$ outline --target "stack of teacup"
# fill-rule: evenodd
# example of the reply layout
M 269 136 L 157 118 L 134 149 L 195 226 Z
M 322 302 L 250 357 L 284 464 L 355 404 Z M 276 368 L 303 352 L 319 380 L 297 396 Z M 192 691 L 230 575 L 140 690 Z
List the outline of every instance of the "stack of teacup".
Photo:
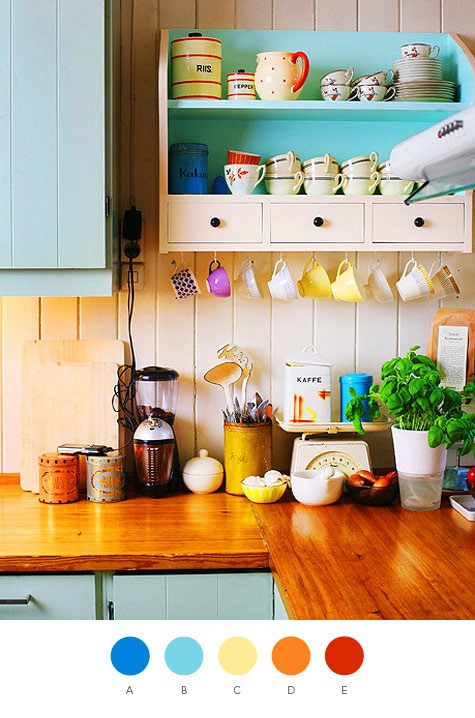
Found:
M 379 71 L 369 75 L 363 75 L 354 80 L 352 84 L 352 93 L 354 90 L 357 98 L 362 101 L 374 101 L 372 102 L 387 101 L 393 99 L 396 93 L 395 87 L 388 87 L 393 79 L 393 72 L 391 68 L 386 71 Z
M 275 195 L 289 195 L 298 194 L 304 178 L 301 169 L 301 162 L 299 157 L 291 150 L 286 153 L 274 156 L 265 161 L 265 185 L 268 193 Z
M 414 187 L 415 181 L 413 180 L 402 179 L 395 174 L 391 172 L 390 163 L 388 159 L 378 165 L 378 171 L 380 174 L 380 179 L 379 188 L 382 195 L 389 196 L 407 195 L 411 193 Z
M 338 187 L 341 186 L 345 195 L 372 195 L 379 183 L 380 179 L 380 175 L 377 168 L 379 156 L 377 152 L 373 151 L 368 155 L 364 155 L 351 158 L 344 161 L 340 164 L 341 173 L 337 175 L 335 179 Z
M 320 82 L 321 93 L 324 101 L 345 101 L 353 99 L 357 96 L 357 91 L 351 88 L 351 83 L 354 72 L 354 68 L 350 67 L 349 68 L 336 70 L 330 72 L 323 76 Z
M 327 153 L 325 155 L 311 158 L 306 160 L 302 163 L 304 189 L 307 195 L 319 195 L 334 194 L 342 184 L 337 178 L 339 170 L 338 162 L 331 154 Z

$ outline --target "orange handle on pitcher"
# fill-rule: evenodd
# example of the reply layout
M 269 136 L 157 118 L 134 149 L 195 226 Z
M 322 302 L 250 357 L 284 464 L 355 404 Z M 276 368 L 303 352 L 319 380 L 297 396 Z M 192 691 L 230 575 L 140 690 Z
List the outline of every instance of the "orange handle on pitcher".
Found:
M 301 89 L 306 80 L 307 79 L 310 67 L 309 57 L 303 52 L 298 51 L 292 54 L 290 61 L 294 64 L 296 64 L 298 58 L 300 58 L 302 62 L 302 70 L 299 78 L 296 83 L 292 86 L 291 90 L 294 93 Z

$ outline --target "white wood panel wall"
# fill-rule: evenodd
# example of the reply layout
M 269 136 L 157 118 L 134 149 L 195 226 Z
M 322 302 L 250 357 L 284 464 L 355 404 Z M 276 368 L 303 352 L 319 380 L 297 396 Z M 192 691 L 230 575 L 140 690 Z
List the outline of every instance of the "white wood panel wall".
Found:
M 372 372 L 377 379 L 380 362 L 414 344 L 426 345 L 431 319 L 437 307 L 434 302 L 379 304 L 373 302 L 357 305 L 304 299 L 287 304 L 269 300 L 253 301 L 234 296 L 229 299 L 217 299 L 206 294 L 204 282 L 212 255 L 207 253 L 187 254 L 183 257 L 196 274 L 203 292 L 194 300 L 176 301 L 169 282 L 174 256 L 158 255 L 157 106 L 156 78 L 159 28 L 164 27 L 204 27 L 347 30 L 455 31 L 475 49 L 475 5 L 472 0 L 350 0 L 195 0 L 121 0 L 122 78 L 120 112 L 121 130 L 120 199 L 122 211 L 134 201 L 144 214 L 145 290 L 137 295 L 133 328 L 138 366 L 156 363 L 175 367 L 181 375 L 177 428 L 182 462 L 203 446 L 220 459 L 222 453 L 221 389 L 205 384 L 203 374 L 216 359 L 216 349 L 229 341 L 241 346 L 255 362 L 249 389 L 270 397 L 275 405 L 282 405 L 283 360 L 313 341 L 334 365 L 335 397 L 340 374 L 354 370 Z M 20 462 L 20 362 L 22 341 L 28 338 L 127 338 L 126 295 L 122 293 L 110 299 L 39 299 L 5 298 L 0 301 L 0 426 L 1 452 L 0 471 L 19 471 Z M 463 289 L 462 298 L 446 304 L 475 307 L 473 255 L 446 254 L 445 258 L 455 270 Z M 274 466 L 287 469 L 292 439 L 277 428 L 274 432 Z M 371 442 L 375 464 L 383 465 L 392 459 L 389 438 L 382 437 Z M 269 279 L 278 254 L 251 254 L 262 280 Z M 384 254 L 382 265 L 393 281 L 402 270 L 408 255 Z M 299 253 L 284 254 L 294 279 L 298 279 L 307 256 Z M 236 275 L 245 255 L 223 254 L 220 258 L 230 273 Z M 333 275 L 342 256 L 322 253 L 319 258 Z M 364 275 L 371 255 L 361 254 L 354 257 Z M 424 255 L 424 261 L 430 262 L 435 255 Z M 334 401 L 334 414 L 338 416 L 338 402 Z

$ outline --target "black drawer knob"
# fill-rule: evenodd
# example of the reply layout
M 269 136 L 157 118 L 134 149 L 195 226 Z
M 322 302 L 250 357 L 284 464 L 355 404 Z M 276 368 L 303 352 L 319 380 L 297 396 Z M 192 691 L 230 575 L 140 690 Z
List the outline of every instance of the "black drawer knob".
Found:
M 210 225 L 215 228 L 219 227 L 221 223 L 221 222 L 220 218 L 216 217 L 212 217 L 210 221 Z
M 323 226 L 324 222 L 324 220 L 322 217 L 318 216 L 313 219 L 313 223 L 316 227 L 320 227 Z
M 414 225 L 419 228 L 424 226 L 424 218 L 422 217 L 416 217 L 414 220 Z

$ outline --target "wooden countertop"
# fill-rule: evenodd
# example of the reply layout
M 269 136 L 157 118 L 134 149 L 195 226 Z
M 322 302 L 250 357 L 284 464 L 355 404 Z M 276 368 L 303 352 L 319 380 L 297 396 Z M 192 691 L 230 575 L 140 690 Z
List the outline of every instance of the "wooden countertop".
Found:
M 325 507 L 307 507 L 292 500 L 290 492 L 279 503 L 267 505 L 252 504 L 244 498 L 220 493 L 202 496 L 184 494 L 156 500 L 133 495 L 122 503 L 101 505 L 85 501 L 61 506 L 40 504 L 36 495 L 20 490 L 17 476 L 0 476 L 0 572 L 124 570 L 209 570 L 271 568 L 290 617 L 302 619 L 475 619 L 475 525 L 453 510 L 445 499 L 440 510 L 429 512 L 410 512 L 396 505 L 382 508 L 358 506 L 345 496 L 336 504 Z

